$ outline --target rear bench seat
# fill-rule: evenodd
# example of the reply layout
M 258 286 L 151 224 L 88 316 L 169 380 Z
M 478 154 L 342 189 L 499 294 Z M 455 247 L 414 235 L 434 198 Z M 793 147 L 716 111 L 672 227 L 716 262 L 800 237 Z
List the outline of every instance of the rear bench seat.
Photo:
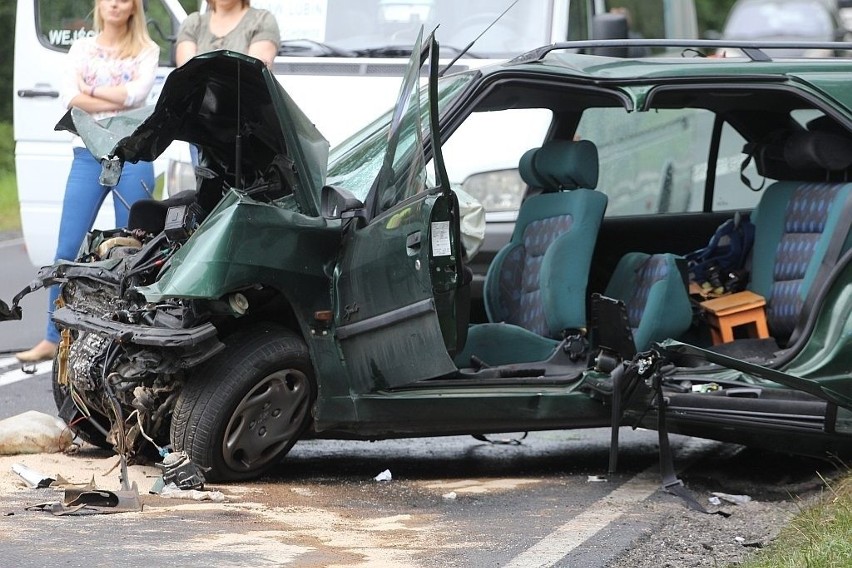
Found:
M 818 290 L 831 267 L 822 265 L 824 260 L 831 264 L 852 245 L 850 226 L 852 214 L 852 183 L 811 180 L 824 179 L 845 178 L 852 161 L 852 140 L 827 132 L 799 132 L 785 138 L 782 150 L 786 167 L 809 174 L 801 177 L 812 181 L 777 181 L 767 188 L 751 217 L 755 227 L 755 241 L 752 249 L 751 276 L 748 288 L 766 299 L 767 322 L 770 333 L 780 346 L 790 343 L 795 331 L 803 324 L 809 310 L 809 294 Z

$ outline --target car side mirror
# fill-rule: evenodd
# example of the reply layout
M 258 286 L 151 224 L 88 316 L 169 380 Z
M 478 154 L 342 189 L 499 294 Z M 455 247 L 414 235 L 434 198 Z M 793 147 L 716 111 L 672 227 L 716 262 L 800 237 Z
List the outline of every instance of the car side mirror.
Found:
M 339 187 L 327 185 L 322 188 L 321 193 L 321 213 L 324 218 L 329 219 L 346 219 L 355 217 L 366 218 L 366 212 L 364 203 L 357 198 L 349 190 Z
M 627 39 L 629 36 L 629 28 L 626 16 L 622 14 L 612 13 L 597 14 L 593 18 L 593 39 L 598 40 L 610 40 Z M 606 48 L 592 48 L 592 54 L 597 55 L 613 57 L 628 57 L 628 47 L 608 47 Z

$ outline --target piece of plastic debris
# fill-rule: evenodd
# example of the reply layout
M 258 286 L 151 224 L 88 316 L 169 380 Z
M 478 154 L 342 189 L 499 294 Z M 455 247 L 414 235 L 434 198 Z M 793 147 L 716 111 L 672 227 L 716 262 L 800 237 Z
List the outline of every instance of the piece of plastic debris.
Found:
M 606 482 L 607 478 L 603 476 L 597 475 L 589 475 L 587 478 L 587 482 Z
M 379 482 L 390 481 L 392 480 L 392 475 L 389 469 L 386 469 L 373 478 L 375 479 L 374 480 Z
M 42 473 L 32 469 L 20 463 L 14 463 L 11 467 L 12 471 L 18 475 L 32 488 L 45 488 L 49 486 L 56 480 Z
M 457 493 L 453 491 L 452 492 L 446 493 L 441 496 L 445 500 L 455 500 L 457 497 Z
M 164 485 L 160 492 L 158 493 L 160 497 L 168 498 L 189 499 L 198 501 L 226 502 L 225 496 L 222 492 L 217 490 L 209 491 L 205 491 L 193 489 L 182 489 L 173 483 L 169 483 Z
M 712 495 L 720 499 L 732 504 L 739 505 L 743 505 L 751 501 L 753 499 L 747 495 L 735 495 L 718 492 L 712 492 Z
M 733 539 L 738 543 L 741 544 L 745 543 L 746 539 L 744 537 L 738 536 Z
M 173 483 L 180 489 L 188 490 L 191 489 L 202 490 L 205 482 L 204 472 L 208 471 L 210 468 L 203 468 L 191 462 L 185 451 L 168 453 L 163 459 L 162 464 L 156 464 L 159 468 L 163 469 L 163 480 L 165 484 Z
M 717 506 L 721 505 L 721 501 L 722 500 L 717 497 L 713 496 L 708 498 L 709 503 L 712 505 Z
M 38 411 L 31 410 L 8 418 L 0 420 L 0 455 L 8 455 L 61 452 L 71 445 L 73 438 L 73 434 L 61 419 Z
M 27 507 L 26 510 L 40 510 L 49 512 L 56 516 L 73 515 L 101 514 L 142 511 L 142 505 L 135 481 L 129 489 L 114 491 L 99 489 L 88 485 L 81 487 L 70 487 L 65 489 L 63 501 L 59 502 L 46 502 Z

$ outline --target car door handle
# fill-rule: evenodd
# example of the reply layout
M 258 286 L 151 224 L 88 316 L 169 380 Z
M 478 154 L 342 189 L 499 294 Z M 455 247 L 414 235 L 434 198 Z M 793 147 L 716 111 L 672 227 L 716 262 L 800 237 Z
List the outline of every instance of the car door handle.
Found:
M 37 89 L 22 89 L 17 91 L 17 96 L 24 98 L 33 98 L 40 97 L 59 98 L 59 92 L 55 90 L 51 89 Z
M 408 235 L 406 238 L 406 246 L 408 254 L 411 255 L 417 254 L 420 249 L 422 239 L 422 235 L 420 231 L 418 231 Z

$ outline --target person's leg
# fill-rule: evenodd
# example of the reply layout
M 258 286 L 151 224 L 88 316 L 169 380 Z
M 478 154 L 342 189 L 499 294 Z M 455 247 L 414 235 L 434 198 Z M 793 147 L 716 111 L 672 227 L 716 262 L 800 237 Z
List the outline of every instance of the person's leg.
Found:
M 75 148 L 71 169 L 67 180 L 63 204 L 55 259 L 75 260 L 86 234 L 91 228 L 106 194 L 106 190 L 98 182 L 101 166 L 85 148 Z M 52 358 L 59 340 L 59 333 L 51 318 L 59 291 L 59 286 L 55 285 L 49 288 L 48 313 L 44 340 L 30 350 L 18 353 L 15 356 L 22 362 L 35 362 Z
M 155 182 L 153 164 L 149 162 L 141 162 L 134 164 L 125 162 L 119 184 L 113 188 L 113 198 L 116 227 L 126 227 L 130 208 L 137 200 L 151 198 Z
M 102 167 L 86 148 L 75 148 L 72 165 L 66 185 L 55 260 L 75 260 L 86 235 L 91 229 L 108 190 L 98 182 Z

